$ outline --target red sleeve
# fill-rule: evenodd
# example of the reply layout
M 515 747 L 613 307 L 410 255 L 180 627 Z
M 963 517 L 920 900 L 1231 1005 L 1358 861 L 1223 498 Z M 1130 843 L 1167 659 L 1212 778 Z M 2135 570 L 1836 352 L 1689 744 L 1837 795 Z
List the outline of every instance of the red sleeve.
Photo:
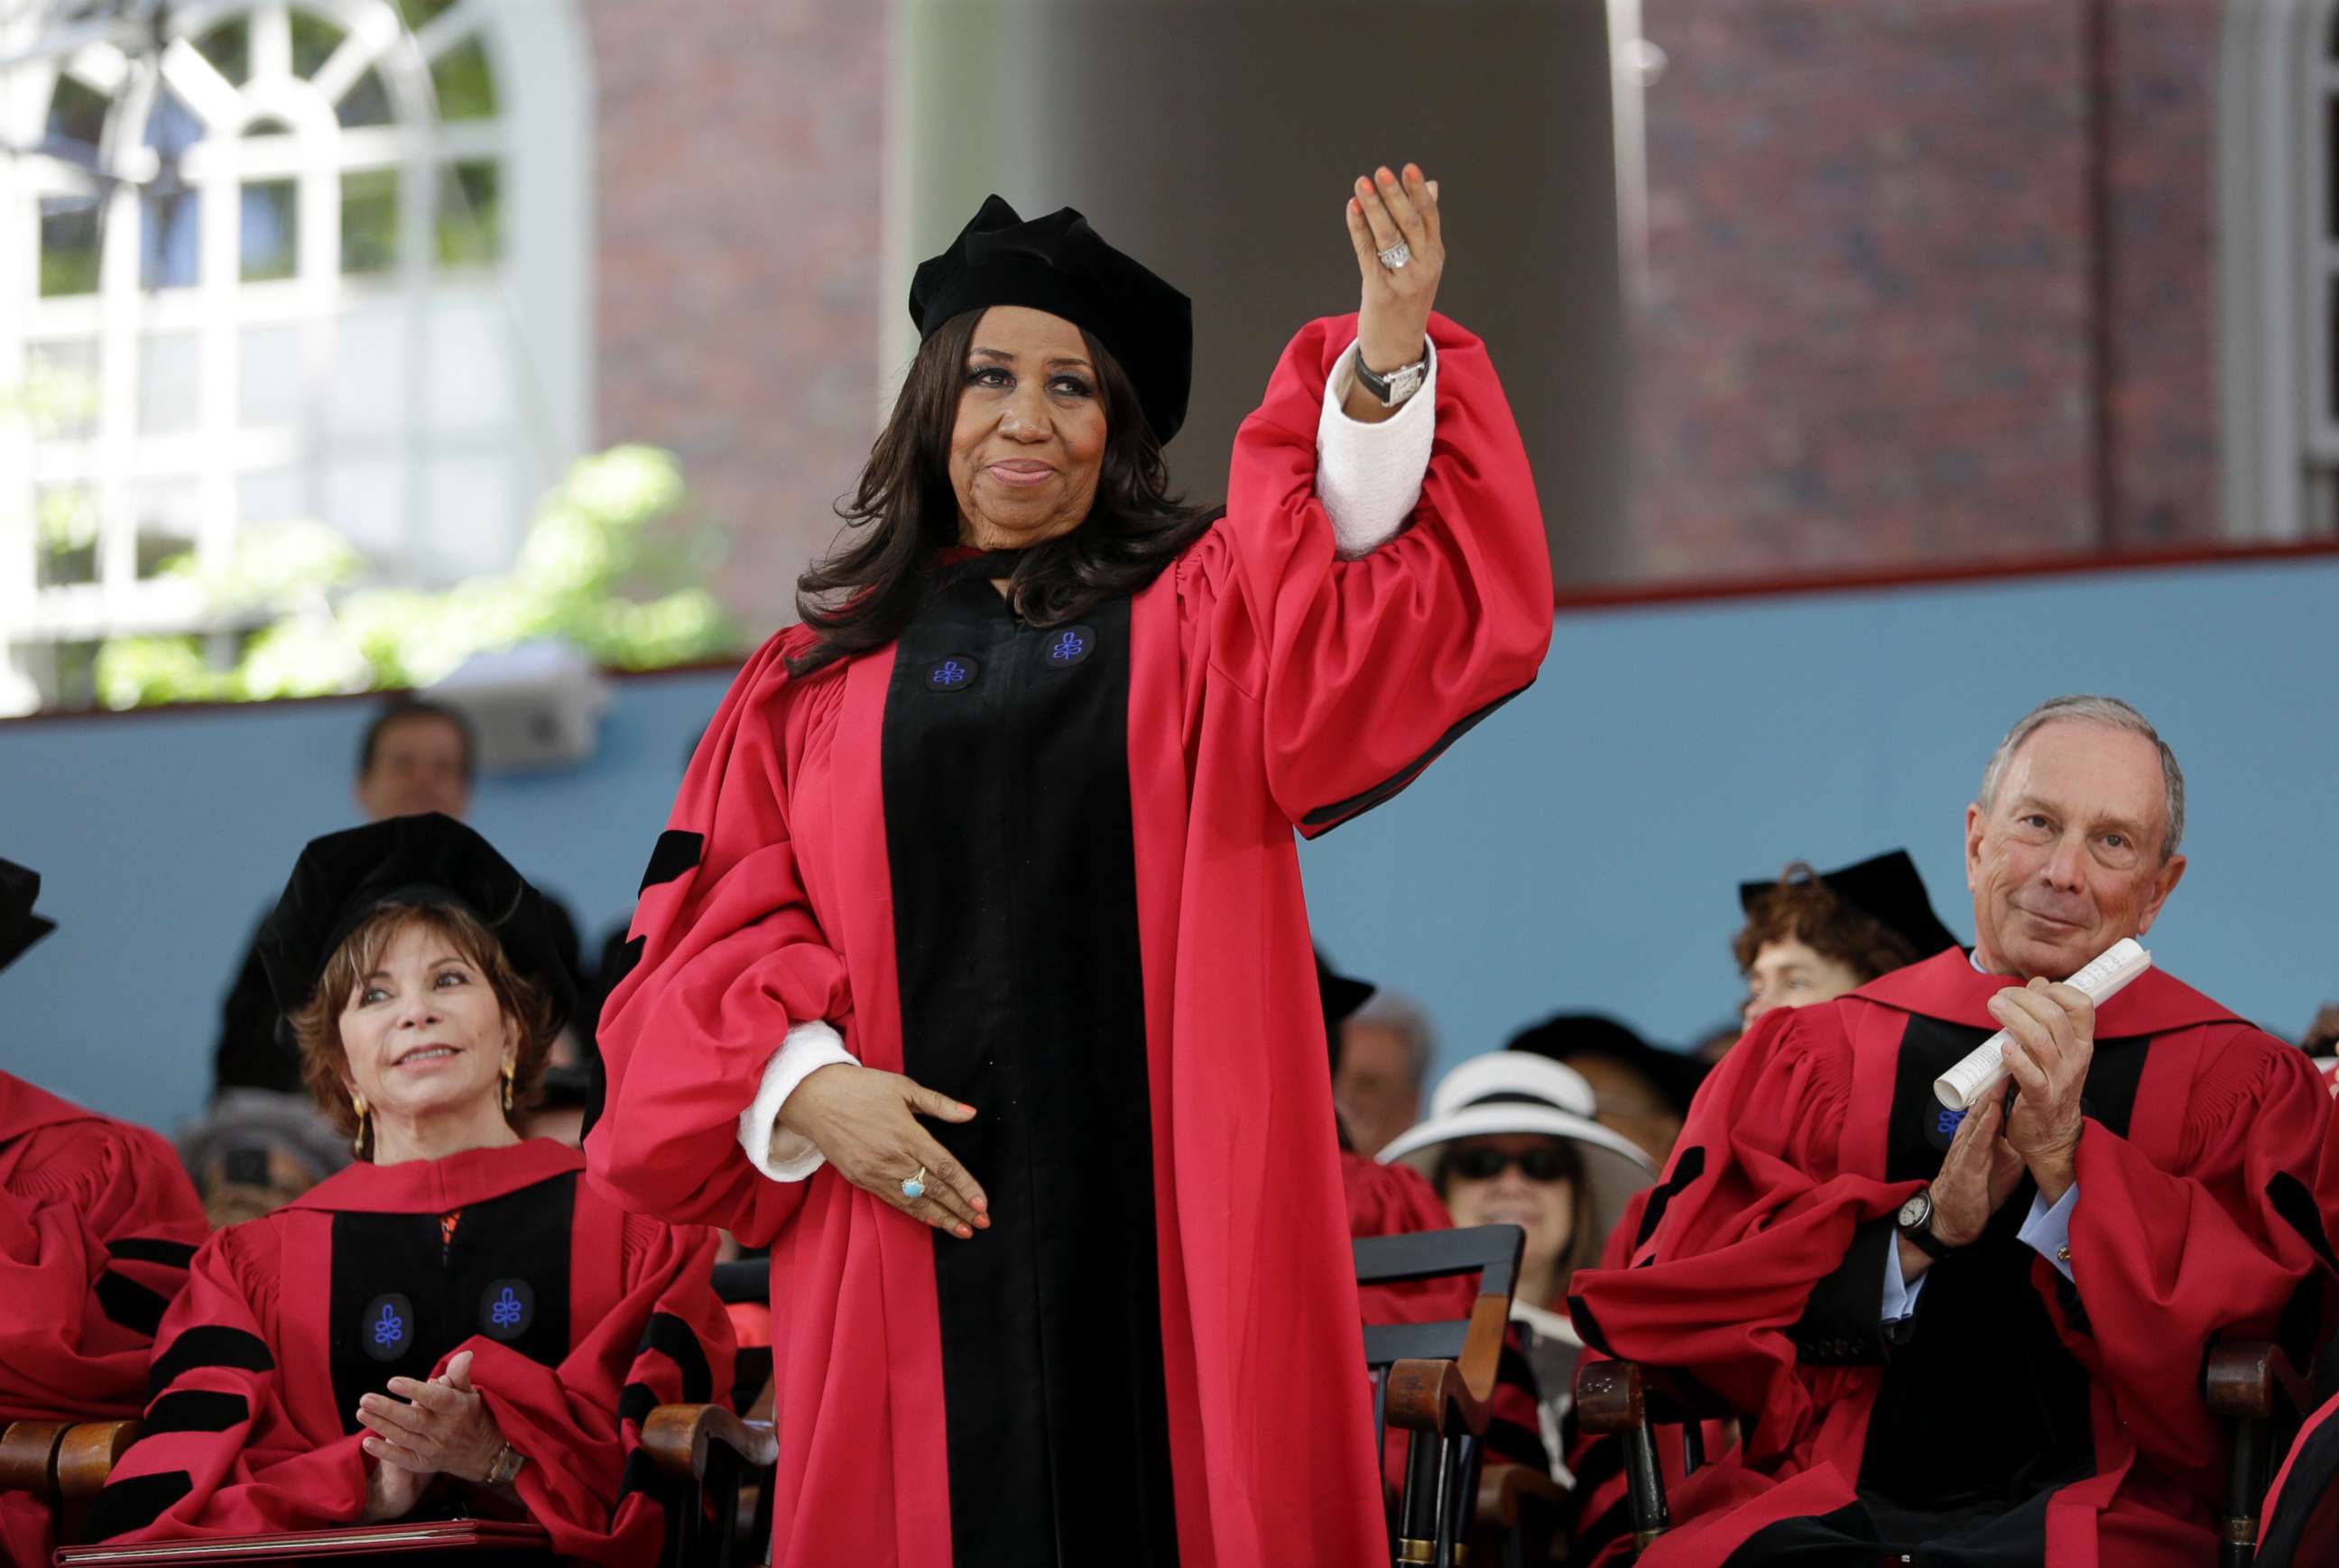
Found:
M 300 1409 L 288 1401 L 264 1325 L 271 1316 L 278 1275 L 273 1238 L 264 1219 L 221 1230 L 196 1254 L 185 1288 L 164 1318 L 149 1376 L 154 1396 L 144 1413 L 144 1435 L 123 1455 L 93 1510 L 89 1530 L 93 1540 L 163 1541 L 331 1527 L 357 1521 L 365 1508 L 368 1470 L 357 1436 L 343 1435 L 328 1398 Z
M 155 1331 L 185 1281 L 188 1263 L 210 1230 L 195 1194 L 170 1144 L 145 1129 L 91 1118 L 35 1129 L 11 1151 L 5 1193 L 0 1193 L 0 1418 L 117 1418 L 136 1415 L 143 1402 L 147 1363 Z
M 599 1025 L 607 1083 L 606 1109 L 585 1144 L 592 1179 L 626 1208 L 672 1221 L 722 1225 L 753 1246 L 766 1243 L 801 1201 L 804 1184 L 772 1182 L 754 1169 L 736 1142 L 736 1119 L 753 1099 L 765 1067 L 794 1024 L 825 1019 L 849 1036 L 850 997 L 844 962 L 818 928 L 798 876 L 788 814 L 786 718 L 796 694 L 783 658 L 798 642 L 794 629 L 772 638 L 743 669 L 698 746 L 644 880 L 626 956 L 631 969 L 608 998 Z
M 1850 1044 L 1833 1009 L 1776 1010 L 1759 1021 L 1699 1092 L 1663 1180 L 1647 1195 L 1631 1251 L 1633 1267 L 1581 1271 L 1574 1277 L 1570 1317 L 1589 1346 L 1613 1356 L 1688 1369 L 1742 1411 L 1762 1411 L 1764 1441 L 1790 1442 L 1836 1383 L 1868 1373 L 1865 1367 L 1802 1367 L 1789 1331 L 1801 1320 L 1817 1286 L 1843 1266 L 1860 1226 L 1892 1211 L 1919 1183 L 1890 1184 L 1836 1171 L 1836 1152 L 1850 1090 Z
M 1210 620 L 1209 672 L 1261 707 L 1269 786 L 1282 812 L 1308 837 L 1326 831 L 1401 789 L 1485 712 L 1531 684 L 1551 637 L 1553 604 L 1547 538 L 1516 425 L 1483 343 L 1443 317 L 1433 317 L 1429 330 L 1438 356 L 1436 444 L 1410 527 L 1362 558 L 1343 559 L 1314 485 L 1318 423 L 1327 378 L 1354 335 L 1353 317 L 1311 322 L 1288 345 L 1258 408 L 1239 429 L 1229 465 L 1228 513 L 1179 563 L 1180 599 Z
M 710 1285 L 715 1236 L 698 1227 L 671 1228 L 639 1216 L 627 1216 L 625 1224 L 626 1290 L 617 1307 L 577 1342 L 558 1367 L 549 1367 L 491 1339 L 476 1336 L 456 1348 L 475 1353 L 469 1376 L 506 1439 L 528 1457 L 516 1485 L 531 1518 L 547 1528 L 560 1556 L 619 1565 L 654 1562 L 660 1550 L 664 1525 L 648 1456 L 639 1449 L 641 1424 L 656 1405 L 672 1403 L 726 1403 L 733 1376 L 734 1344 L 728 1320 Z
M 2220 1337 L 2303 1339 L 2299 1354 L 2322 1345 L 2317 1286 L 2327 1288 L 2334 1260 L 2313 1188 L 2331 1117 L 2331 1096 L 2304 1053 L 2251 1030 L 2219 1029 L 2202 1045 L 2202 1069 L 2187 1089 L 2176 1169 L 2158 1168 L 2134 1144 L 2090 1119 L 2084 1126 L 2076 1162 L 2077 1192 L 2068 1230 L 2071 1284 L 2041 1257 L 2033 1269 L 2066 1346 L 2110 1392 L 2127 1430 L 2159 1467 L 2205 1495 L 2215 1495 L 2226 1474 L 2225 1439 L 2204 1403 L 2199 1377 L 2171 1373 L 2199 1366 L 2211 1342 Z M 2295 1302 L 2309 1311 L 2304 1324 L 2285 1317 Z

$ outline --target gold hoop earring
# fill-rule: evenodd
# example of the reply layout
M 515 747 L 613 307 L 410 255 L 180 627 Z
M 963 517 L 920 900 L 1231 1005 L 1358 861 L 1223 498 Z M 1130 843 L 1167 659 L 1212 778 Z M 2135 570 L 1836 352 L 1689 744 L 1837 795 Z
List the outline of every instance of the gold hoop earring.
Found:
M 351 1102 L 358 1119 L 358 1131 L 352 1141 L 353 1155 L 363 1159 L 370 1139 L 369 1105 L 361 1093 L 351 1090 Z
M 502 1107 L 507 1116 L 513 1109 L 515 1096 L 516 1063 L 508 1060 L 502 1070 Z

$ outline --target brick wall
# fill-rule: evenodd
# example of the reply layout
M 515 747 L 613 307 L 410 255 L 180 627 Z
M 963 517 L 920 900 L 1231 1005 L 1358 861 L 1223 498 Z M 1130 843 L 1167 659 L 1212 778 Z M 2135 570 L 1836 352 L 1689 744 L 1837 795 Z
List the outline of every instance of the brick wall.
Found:
M 725 527 L 731 544 L 723 592 L 755 638 L 791 619 L 794 577 L 836 533 L 832 504 L 855 476 L 874 429 L 885 5 L 801 0 L 587 0 L 599 109 L 597 441 L 646 440 L 676 450 L 702 511 Z
M 2217 20 L 2206 0 L 2115 0 L 2099 32 L 2075 0 L 1650 0 L 1643 28 L 1670 61 L 1648 98 L 1650 300 L 1638 325 L 1636 574 L 1698 577 L 1907 564 L 2205 536 L 2215 531 L 2213 288 L 2209 278 L 2210 123 Z M 2098 38 L 2110 87 L 2109 265 L 2097 268 L 2093 84 Z M 2109 356 L 2098 362 L 2097 286 L 2110 281 Z

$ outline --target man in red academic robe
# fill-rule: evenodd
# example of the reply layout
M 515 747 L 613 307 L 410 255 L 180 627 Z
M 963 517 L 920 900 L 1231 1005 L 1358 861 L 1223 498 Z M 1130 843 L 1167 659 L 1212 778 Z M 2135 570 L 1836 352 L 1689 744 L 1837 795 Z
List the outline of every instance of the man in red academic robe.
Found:
M 23 1419 L 76 1421 L 136 1417 L 143 1405 L 147 1359 L 155 1327 L 185 1280 L 188 1262 L 208 1230 L 200 1202 L 170 1146 L 158 1134 L 93 1113 L 0 1071 L 0 1424 Z M 0 969 L 54 927 L 30 912 L 40 879 L 25 869 L 0 860 Z M 11 1563 L 45 1563 L 50 1546 L 47 1511 L 37 1500 L 20 1494 L 0 1494 L 0 1550 Z
M 2304 1056 L 2157 969 L 2097 1008 L 2059 978 L 2150 925 L 2182 873 L 2183 784 L 2175 758 L 2136 710 L 2106 697 L 2049 701 L 2015 726 L 1990 762 L 1965 826 L 1977 947 L 1947 950 L 1831 1002 L 1764 1014 L 1702 1089 L 1666 1175 L 1639 1215 L 1632 1266 L 1577 1277 L 1574 1320 L 1589 1343 L 1615 1356 L 1685 1367 L 1753 1418 L 1740 1447 L 1673 1492 L 1675 1529 L 1643 1556 L 1651 1568 L 1762 1564 L 2200 1564 L 2213 1558 L 2226 1445 L 2198 1387 L 2205 1349 L 2222 1336 L 2314 1343 L 2333 1259 L 2314 1185 L 2331 1105 Z M 1962 1118 L 1937 1103 L 1932 1080 L 2002 1027 L 2012 1081 Z

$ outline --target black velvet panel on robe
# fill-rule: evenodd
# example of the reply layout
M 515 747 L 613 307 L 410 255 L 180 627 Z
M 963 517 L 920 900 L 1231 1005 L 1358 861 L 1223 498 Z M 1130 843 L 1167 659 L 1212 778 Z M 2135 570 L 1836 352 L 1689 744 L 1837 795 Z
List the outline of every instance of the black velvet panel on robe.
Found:
M 1178 1562 L 1162 1370 L 1150 1106 L 1128 760 L 1129 601 L 1112 601 L 1079 626 L 1038 629 L 1016 620 L 978 559 L 949 569 L 935 598 L 899 640 L 883 725 L 882 767 L 907 1075 L 979 1109 L 975 1122 L 932 1129 L 985 1188 L 993 1225 L 967 1242 L 940 1232 L 934 1238 L 954 1559 L 958 1565 Z
M 477 1333 L 494 1338 L 548 1366 L 558 1366 L 569 1352 L 570 1253 L 577 1174 L 570 1172 L 463 1208 L 452 1241 L 443 1244 L 439 1215 L 342 1211 L 333 1214 L 329 1346 L 336 1396 L 346 1433 L 360 1430 L 355 1413 L 360 1395 L 384 1392 L 390 1376 L 428 1379 L 439 1357 Z

